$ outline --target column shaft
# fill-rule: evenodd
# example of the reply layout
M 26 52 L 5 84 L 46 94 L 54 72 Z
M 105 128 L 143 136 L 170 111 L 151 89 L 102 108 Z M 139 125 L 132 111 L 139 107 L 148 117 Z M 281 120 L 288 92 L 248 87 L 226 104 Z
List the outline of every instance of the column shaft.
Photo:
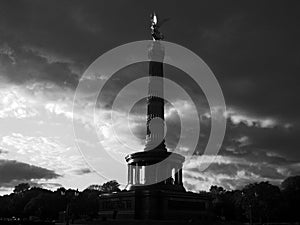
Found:
M 126 166 L 128 167 L 128 171 L 127 174 L 128 178 L 127 183 L 130 184 L 131 182 L 131 170 L 130 165 Z
M 140 184 L 140 168 L 137 164 L 135 167 L 136 172 L 135 175 L 135 184 Z
M 179 184 L 182 185 L 183 184 L 182 175 L 182 168 L 180 168 L 178 173 L 179 177 Z
M 179 184 L 178 170 L 178 168 L 176 165 L 175 170 L 175 183 L 176 185 Z

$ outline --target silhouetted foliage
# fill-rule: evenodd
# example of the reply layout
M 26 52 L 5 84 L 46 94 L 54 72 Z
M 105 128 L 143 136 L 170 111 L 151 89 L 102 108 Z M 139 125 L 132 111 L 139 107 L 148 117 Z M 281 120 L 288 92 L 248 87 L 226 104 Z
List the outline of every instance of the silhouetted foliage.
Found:
M 69 211 L 70 218 L 77 218 L 82 217 L 89 218 L 93 218 L 97 216 L 99 209 L 99 195 L 102 193 L 109 193 L 117 191 L 120 191 L 118 182 L 114 181 L 110 181 L 100 185 L 92 185 L 80 193 L 78 190 L 68 189 L 61 187 L 54 191 L 49 190 L 37 187 L 31 187 L 26 183 L 22 183 L 15 186 L 13 193 L 9 195 L 0 196 L 0 218 L 10 218 L 14 217 L 19 218 L 26 218 L 33 217 L 38 218 L 41 220 L 54 220 L 58 218 L 60 212 Z
M 288 217 L 289 221 L 300 221 L 299 207 L 300 197 L 300 176 L 292 176 L 294 177 L 290 177 L 283 181 L 281 185 L 283 190 L 282 191 L 283 196 L 285 205 L 286 205 L 286 209 L 284 212 L 287 219 Z
M 98 191 L 100 193 L 107 193 L 118 192 L 120 191 L 119 187 L 120 185 L 117 181 L 113 180 L 111 181 L 109 181 L 103 184 L 104 185 L 100 185 L 94 184 L 89 186 L 86 190 L 91 190 Z
M 225 191 L 222 187 L 214 186 L 210 187 L 210 192 L 213 198 L 212 205 L 212 210 L 220 220 L 248 222 L 258 223 L 277 222 L 299 222 L 300 220 L 297 205 L 300 201 L 299 194 L 300 181 L 299 177 L 290 177 L 285 180 L 282 185 L 284 189 L 282 190 L 278 187 L 267 182 L 263 182 L 250 184 L 246 185 L 242 190 Z
M 105 193 L 119 192 L 120 191 L 119 187 L 120 185 L 117 181 L 113 180 L 111 181 L 109 181 L 103 184 L 102 187 L 102 191 Z
M 17 194 L 20 193 L 21 193 L 28 190 L 30 187 L 31 186 L 27 183 L 21 183 L 16 186 L 15 187 L 13 191 L 13 192 Z
M 300 201 L 300 176 L 296 176 L 288 178 L 282 182 L 281 189 L 278 187 L 267 182 L 254 183 L 246 185 L 243 189 L 230 191 L 218 186 L 211 186 L 210 191 L 212 198 L 212 211 L 218 220 L 260 223 L 277 222 L 300 222 L 298 210 L 298 205 Z M 13 193 L 9 195 L 0 196 L 0 218 L 28 218 L 33 216 L 42 220 L 50 220 L 57 219 L 60 212 L 69 211 L 70 219 L 79 218 L 92 219 L 97 217 L 99 209 L 99 194 L 116 192 L 120 191 L 118 182 L 114 180 L 105 183 L 101 185 L 97 184 L 92 185 L 80 192 L 73 189 L 58 188 L 55 192 L 41 188 L 35 187 L 30 188 L 29 184 L 23 183 L 16 186 Z

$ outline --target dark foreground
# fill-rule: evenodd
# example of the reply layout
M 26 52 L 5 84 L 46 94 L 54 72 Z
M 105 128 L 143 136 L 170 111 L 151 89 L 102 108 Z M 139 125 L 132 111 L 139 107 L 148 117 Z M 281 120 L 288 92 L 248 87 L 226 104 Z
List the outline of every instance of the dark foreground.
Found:
M 187 224 L 194 225 L 198 224 L 205 225 L 240 225 L 243 223 L 230 222 L 224 223 L 224 222 L 202 221 L 168 221 L 146 220 L 134 220 L 130 221 L 126 220 L 127 221 L 121 220 L 110 220 L 106 221 L 92 221 L 94 222 L 88 221 L 90 222 L 82 221 L 77 221 L 72 224 L 77 225 L 129 225 L 140 225 L 138 224 L 147 225 L 164 225 L 168 224 L 177 225 L 183 225 Z M 0 225 L 64 225 L 67 223 L 62 223 L 46 222 L 38 221 L 34 222 L 32 221 L 1 221 L 0 219 Z
M 86 222 L 82 221 L 82 222 L 78 221 L 72 224 L 76 225 L 141 225 L 175 225 L 226 225 L 249 225 L 249 223 L 234 222 L 230 222 L 208 221 L 170 221 L 140 220 L 134 220 L 130 221 L 126 220 L 127 221 L 119 220 L 110 220 L 106 221 L 100 221 Z M 42 221 L 35 222 L 29 221 L 1 221 L 0 219 L 0 225 L 64 225 L 67 223 L 42 222 Z M 259 223 L 255 223 L 252 225 L 300 225 L 300 223 L 262 223 L 264 224 Z
M 154 221 L 156 220 L 150 221 L 141 220 L 139 221 L 123 221 L 114 220 L 110 221 L 103 221 L 84 223 L 74 223 L 77 225 L 88 225 L 92 224 L 97 225 L 144 225 L 249 225 L 249 223 L 235 222 L 228 222 L 208 221 Z M 300 225 L 300 223 L 253 223 L 253 225 Z M 56 225 L 65 225 L 65 223 L 56 223 Z
M 150 221 L 146 221 L 142 220 L 138 221 L 123 221 L 114 220 L 110 221 L 103 221 L 84 223 L 75 223 L 73 224 L 80 225 L 88 225 L 92 224 L 97 225 L 144 225 L 249 225 L 249 223 L 235 222 L 228 222 L 208 221 L 154 221 L 156 220 Z M 253 225 L 300 225 L 300 223 L 253 223 Z M 56 223 L 56 225 L 65 225 L 65 223 Z
M 127 221 L 116 220 L 113 220 L 109 221 L 101 221 L 89 223 L 79 223 L 82 225 L 88 225 L 92 224 L 97 225 L 141 225 L 186 225 L 241 225 L 244 223 L 237 223 L 233 222 L 229 223 L 230 222 L 225 223 L 221 222 L 205 221 L 167 221 L 147 220 L 134 220 L 130 221 L 126 220 Z M 65 225 L 65 223 L 58 223 L 55 225 Z M 80 224 L 75 223 L 78 225 Z

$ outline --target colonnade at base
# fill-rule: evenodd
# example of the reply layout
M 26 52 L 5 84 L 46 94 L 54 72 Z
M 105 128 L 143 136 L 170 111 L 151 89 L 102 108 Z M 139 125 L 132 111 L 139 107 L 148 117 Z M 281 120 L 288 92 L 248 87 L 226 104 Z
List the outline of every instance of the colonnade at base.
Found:
M 184 160 L 184 157 L 176 153 L 169 152 L 165 151 L 145 151 L 143 152 L 137 152 L 126 156 L 126 159 L 128 167 L 128 177 L 126 189 L 131 190 L 143 188 L 143 186 L 150 188 L 168 189 L 171 190 L 185 191 L 183 185 L 182 168 Z
M 182 165 L 158 163 L 157 164 L 151 165 L 128 164 L 128 179 L 127 183 L 131 185 L 145 185 L 150 184 L 161 183 L 173 185 L 182 185 Z

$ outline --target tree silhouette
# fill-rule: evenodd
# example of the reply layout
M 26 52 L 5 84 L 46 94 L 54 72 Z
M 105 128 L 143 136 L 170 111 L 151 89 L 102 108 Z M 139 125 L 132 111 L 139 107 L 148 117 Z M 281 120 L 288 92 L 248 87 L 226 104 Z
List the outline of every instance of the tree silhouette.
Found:
M 105 193 L 119 192 L 120 191 L 119 187 L 121 185 L 115 180 L 111 180 L 113 181 L 109 181 L 103 184 L 102 187 L 102 191 Z
M 281 185 L 282 189 L 267 182 L 254 183 L 246 185 L 243 189 L 228 191 L 219 186 L 212 186 L 209 193 L 205 193 L 212 197 L 212 206 L 211 211 L 214 213 L 216 220 L 234 221 L 259 223 L 278 222 L 299 222 L 300 220 L 298 209 L 300 198 L 300 176 L 290 177 L 283 181 Z M 82 218 L 90 220 L 97 217 L 102 193 L 109 193 L 121 191 L 120 190 L 118 181 L 112 180 L 101 185 L 97 184 L 91 185 L 83 191 L 79 192 L 72 189 L 59 188 L 55 191 L 52 191 L 37 187 L 30 187 L 28 183 L 22 183 L 16 186 L 13 193 L 9 195 L 0 196 L 0 218 L 9 218 L 13 217 L 20 218 L 28 218 L 33 215 L 41 220 L 56 220 L 59 214 L 69 209 L 70 219 Z
M 289 220 L 287 221 L 300 221 L 300 215 L 298 211 L 300 199 L 300 176 L 292 176 L 294 177 L 289 177 L 282 182 L 281 186 L 283 189 L 282 194 L 283 192 L 284 201 L 286 204 L 286 208 L 285 212 L 286 216 Z
M 17 194 L 27 191 L 30 187 L 31 186 L 27 183 L 21 183 L 16 186 L 15 187 L 13 191 L 13 192 Z

